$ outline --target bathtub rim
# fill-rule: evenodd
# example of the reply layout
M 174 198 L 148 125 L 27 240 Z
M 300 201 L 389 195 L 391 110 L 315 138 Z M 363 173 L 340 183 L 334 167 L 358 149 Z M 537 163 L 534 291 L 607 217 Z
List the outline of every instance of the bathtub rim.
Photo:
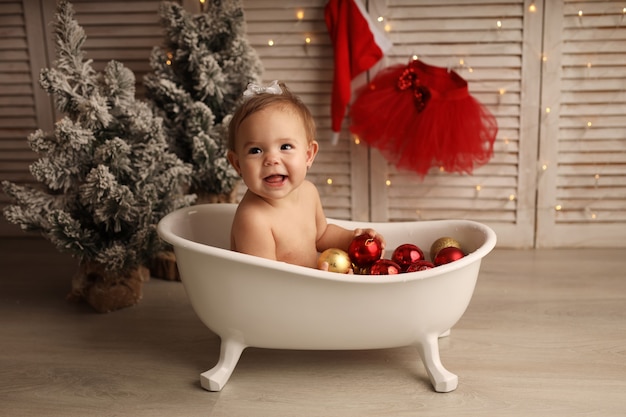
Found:
M 380 229 L 386 226 L 403 227 L 416 224 L 425 225 L 445 224 L 450 227 L 470 227 L 480 230 L 485 236 L 485 240 L 482 245 L 459 260 L 427 270 L 393 275 L 355 275 L 340 274 L 263 258 L 201 243 L 185 238 L 174 233 L 172 229 L 177 219 L 199 213 L 220 210 L 227 211 L 236 209 L 237 204 L 213 204 L 209 203 L 190 206 L 178 209 L 164 216 L 157 225 L 157 231 L 161 239 L 173 246 L 175 251 L 180 248 L 218 257 L 263 268 L 279 270 L 284 272 L 313 277 L 325 280 L 362 284 L 379 284 L 400 283 L 431 278 L 452 271 L 463 268 L 475 262 L 480 262 L 496 245 L 497 237 L 494 231 L 488 226 L 476 221 L 461 219 L 393 222 L 370 222 L 346 220 L 327 218 L 328 222 L 336 224 L 349 228 L 359 228 L 370 227 L 376 229 Z

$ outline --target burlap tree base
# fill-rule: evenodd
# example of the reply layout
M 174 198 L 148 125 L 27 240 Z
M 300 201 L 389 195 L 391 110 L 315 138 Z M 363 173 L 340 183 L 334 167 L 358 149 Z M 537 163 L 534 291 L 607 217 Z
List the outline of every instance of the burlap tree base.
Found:
M 150 273 L 151 277 L 165 280 L 176 281 L 180 281 L 180 277 L 176 261 L 175 255 L 173 251 L 161 251 L 154 257 L 150 266 Z
M 143 282 L 149 279 L 148 269 L 144 267 L 139 267 L 131 270 L 122 275 L 109 273 L 105 265 L 91 261 L 85 261 L 80 263 L 79 270 L 72 281 L 72 289 L 67 298 L 72 301 L 84 300 L 99 313 L 106 313 L 135 305 L 141 300 Z

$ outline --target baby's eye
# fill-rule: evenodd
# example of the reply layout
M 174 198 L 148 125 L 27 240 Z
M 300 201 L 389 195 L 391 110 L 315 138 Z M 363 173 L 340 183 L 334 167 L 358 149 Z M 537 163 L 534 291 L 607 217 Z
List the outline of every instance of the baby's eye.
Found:
M 253 147 L 248 150 L 248 154 L 260 154 L 262 152 L 260 148 L 256 147 Z
M 290 144 L 284 144 L 282 145 L 281 146 L 281 150 L 289 150 L 293 149 L 293 146 Z

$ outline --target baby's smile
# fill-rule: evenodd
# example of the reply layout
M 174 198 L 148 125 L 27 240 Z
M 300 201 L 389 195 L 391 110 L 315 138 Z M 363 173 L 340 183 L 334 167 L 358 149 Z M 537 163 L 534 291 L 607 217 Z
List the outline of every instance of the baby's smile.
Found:
M 283 183 L 286 180 L 287 176 L 285 175 L 277 174 L 273 174 L 264 178 L 264 181 L 272 185 L 279 185 Z

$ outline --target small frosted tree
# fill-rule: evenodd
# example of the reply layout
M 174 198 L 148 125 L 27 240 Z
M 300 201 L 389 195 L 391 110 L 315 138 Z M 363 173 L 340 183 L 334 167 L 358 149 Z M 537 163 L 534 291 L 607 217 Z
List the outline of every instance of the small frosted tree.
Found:
M 29 146 L 40 156 L 29 168 L 38 185 L 26 186 L 3 181 L 3 189 L 15 202 L 3 211 L 7 219 L 27 231 L 39 232 L 60 250 L 69 252 L 79 259 L 79 271 L 73 281 L 70 298 L 84 299 L 98 311 L 105 312 L 136 304 L 140 299 L 144 267 L 163 246 L 156 233 L 156 225 L 163 216 L 173 210 L 193 203 L 193 198 L 181 192 L 181 184 L 187 181 L 192 170 L 168 149 L 161 119 L 155 116 L 148 104 L 135 99 L 135 76 L 119 62 L 110 61 L 101 74 L 91 67 L 91 60 L 85 60 L 82 48 L 86 35 L 74 18 L 74 12 L 70 3 L 63 1 L 58 4 L 55 25 L 56 47 L 56 68 L 42 69 L 39 84 L 54 98 L 56 107 L 66 115 L 55 124 L 53 132 L 36 131 L 28 137 Z
M 233 201 L 235 186 L 240 178 L 228 162 L 225 135 L 229 119 L 249 82 L 259 82 L 262 71 L 260 59 L 245 37 L 245 24 L 243 10 L 239 0 L 218 1 L 210 0 L 203 5 L 202 13 L 191 14 L 174 2 L 162 2 L 160 9 L 161 21 L 166 34 L 164 46 L 154 48 L 151 57 L 152 72 L 144 78 L 147 95 L 163 118 L 172 150 L 184 161 L 192 165 L 193 171 L 189 185 L 191 192 L 195 193 L 202 202 Z

